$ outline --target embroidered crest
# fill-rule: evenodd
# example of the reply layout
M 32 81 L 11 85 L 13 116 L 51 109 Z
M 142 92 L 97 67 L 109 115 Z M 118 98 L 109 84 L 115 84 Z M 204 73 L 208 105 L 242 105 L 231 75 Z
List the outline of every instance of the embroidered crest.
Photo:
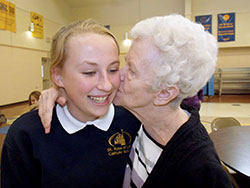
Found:
M 130 151 L 132 139 L 130 134 L 126 132 L 123 131 L 123 129 L 121 129 L 121 132 L 118 132 L 114 134 L 109 138 L 108 142 L 111 147 L 107 148 L 108 155 L 111 156 L 123 154 L 128 153 Z

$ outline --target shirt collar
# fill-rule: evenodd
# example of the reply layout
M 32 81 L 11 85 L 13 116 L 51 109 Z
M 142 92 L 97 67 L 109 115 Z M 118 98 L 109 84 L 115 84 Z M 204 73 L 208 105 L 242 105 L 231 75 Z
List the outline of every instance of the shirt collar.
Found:
M 63 107 L 57 104 L 56 107 L 56 112 L 59 120 L 62 126 L 65 130 L 67 132 L 70 134 L 72 134 L 84 128 L 88 125 L 93 125 L 101 130 L 106 131 L 108 130 L 111 124 L 114 117 L 114 108 L 113 104 L 111 104 L 107 113 L 107 114 L 93 121 L 82 122 L 73 117 L 68 110 L 67 105 L 66 105 Z

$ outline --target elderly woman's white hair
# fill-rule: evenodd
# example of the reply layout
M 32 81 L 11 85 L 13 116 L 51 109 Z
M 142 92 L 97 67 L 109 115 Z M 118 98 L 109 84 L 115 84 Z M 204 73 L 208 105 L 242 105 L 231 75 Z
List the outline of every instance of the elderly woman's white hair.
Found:
M 184 16 L 174 14 L 167 16 L 149 18 L 138 23 L 133 27 L 130 33 L 133 39 L 148 37 L 152 39 L 154 45 L 158 48 L 160 55 L 154 63 L 154 70 L 155 76 L 152 87 L 153 90 L 166 89 L 175 85 L 180 89 L 180 95 L 171 103 L 175 107 L 179 106 L 183 99 L 189 96 L 193 96 L 204 86 L 214 73 L 217 60 L 217 53 L 218 49 L 216 40 L 213 35 L 205 31 L 202 25 L 192 22 L 188 19 L 183 17 Z

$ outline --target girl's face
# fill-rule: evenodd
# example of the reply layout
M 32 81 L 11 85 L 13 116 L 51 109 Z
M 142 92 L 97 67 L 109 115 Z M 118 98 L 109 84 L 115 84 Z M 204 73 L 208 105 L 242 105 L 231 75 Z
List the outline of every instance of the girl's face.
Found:
M 52 75 L 53 79 L 58 86 L 64 88 L 66 95 L 68 108 L 71 114 L 80 121 L 84 122 L 93 120 L 105 115 L 108 111 L 109 107 L 113 100 L 119 87 L 120 83 L 119 67 L 120 61 L 119 63 L 118 49 L 115 42 L 111 37 L 92 33 L 86 33 L 84 34 L 80 34 L 70 37 L 66 43 L 65 49 L 66 57 L 64 65 L 62 68 L 54 68 Z
M 38 100 L 33 96 L 32 97 L 31 95 L 30 100 L 31 105 L 36 104 L 38 104 Z

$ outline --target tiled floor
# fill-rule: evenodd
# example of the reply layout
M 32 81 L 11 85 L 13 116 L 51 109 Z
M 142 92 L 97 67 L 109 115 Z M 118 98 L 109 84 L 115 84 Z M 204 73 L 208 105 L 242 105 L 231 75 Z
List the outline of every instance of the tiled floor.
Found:
M 225 95 L 220 97 L 216 96 L 215 96 L 211 98 L 205 98 L 205 103 L 204 101 L 201 105 L 200 114 L 201 120 L 203 124 L 208 132 L 209 133 L 211 133 L 211 123 L 214 118 L 219 117 L 233 117 L 237 119 L 243 126 L 250 126 L 250 95 L 237 95 L 229 96 Z M 249 186 L 249 178 L 246 177 L 248 176 L 243 176 L 239 174 L 234 172 L 232 169 L 228 168 L 229 172 L 232 173 L 237 182 L 240 186 L 242 188 L 250 187 Z
M 250 127 L 250 103 L 236 103 L 238 102 L 230 103 L 225 103 L 203 102 L 201 106 L 200 112 L 201 120 L 204 125 L 209 133 L 211 132 L 210 124 L 214 118 L 219 117 L 233 117 L 237 119 L 241 124 L 242 125 L 246 126 L 249 125 Z

